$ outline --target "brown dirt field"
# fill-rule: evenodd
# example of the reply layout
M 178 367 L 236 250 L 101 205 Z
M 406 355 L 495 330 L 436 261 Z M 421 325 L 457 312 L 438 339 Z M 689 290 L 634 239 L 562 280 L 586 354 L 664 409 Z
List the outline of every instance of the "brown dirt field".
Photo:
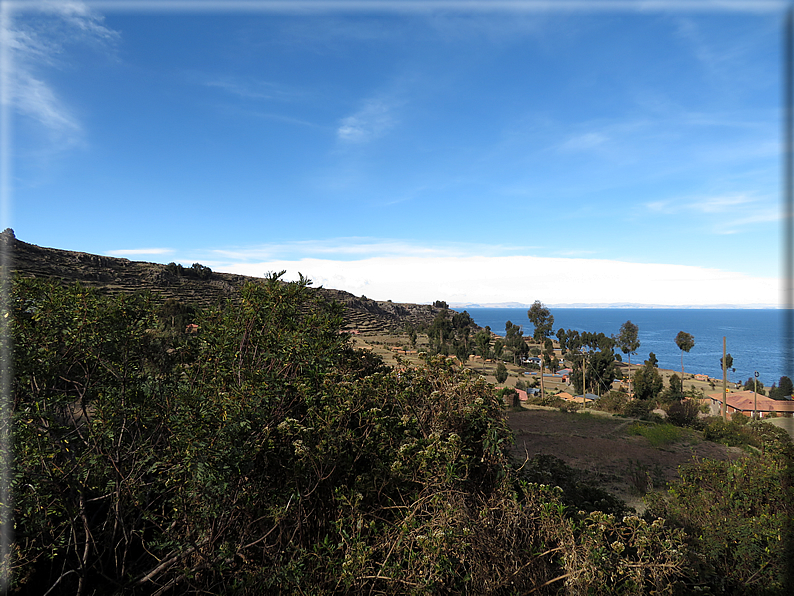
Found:
M 628 434 L 628 428 L 635 420 L 616 417 L 593 410 L 586 410 L 590 415 L 561 413 L 558 409 L 529 406 L 522 411 L 508 413 L 508 421 L 516 436 L 515 454 L 519 459 L 541 453 L 556 456 L 571 466 L 597 475 L 600 486 L 620 498 L 639 512 L 645 511 L 641 494 L 632 481 L 632 471 L 643 468 L 650 473 L 655 491 L 664 491 L 668 482 L 678 478 L 678 467 L 696 458 L 705 459 L 725 459 L 742 457 L 743 451 L 702 440 L 697 432 L 683 428 L 681 438 L 676 442 L 654 448 L 645 437 Z M 395 350 L 409 345 L 407 333 L 362 333 L 352 337 L 355 347 L 371 350 L 385 359 L 387 364 L 396 365 Z M 494 374 L 497 362 L 482 362 L 472 357 L 465 366 L 483 374 L 488 382 L 496 384 Z M 514 386 L 517 378 L 531 379 L 523 374 L 524 369 L 505 362 L 510 375 L 505 385 Z M 713 391 L 707 382 L 695 381 L 688 372 L 684 383 L 686 390 L 692 385 L 708 394 Z M 570 391 L 570 386 L 549 378 L 545 388 L 552 393 L 563 390 Z M 416 354 L 402 355 L 404 364 L 421 366 L 421 358 Z M 427 345 L 427 336 L 420 333 L 418 344 L 419 351 Z M 680 371 L 659 370 L 667 385 L 669 376 Z M 638 364 L 632 363 L 631 372 L 638 370 Z M 619 365 L 627 374 L 628 364 Z
M 648 470 L 653 480 L 653 490 L 665 490 L 666 484 L 678 477 L 678 467 L 695 459 L 734 459 L 743 456 L 743 451 L 702 440 L 696 430 L 682 429 L 680 440 L 654 448 L 644 436 L 628 434 L 628 428 L 636 420 L 613 417 L 608 414 L 592 412 L 588 415 L 566 413 L 551 409 L 534 408 L 508 414 L 508 421 L 516 436 L 515 456 L 521 459 L 543 453 L 558 457 L 572 467 L 598 474 L 605 482 L 602 487 L 623 500 L 639 512 L 645 511 L 641 495 L 632 482 L 631 471 L 641 466 Z

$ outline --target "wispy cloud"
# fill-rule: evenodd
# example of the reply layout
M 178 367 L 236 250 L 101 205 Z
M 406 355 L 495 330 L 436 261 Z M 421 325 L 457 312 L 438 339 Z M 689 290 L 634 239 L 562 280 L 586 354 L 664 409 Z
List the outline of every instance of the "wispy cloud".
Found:
M 218 76 L 206 75 L 202 73 L 190 72 L 187 76 L 191 83 L 204 87 L 217 90 L 226 98 L 230 98 L 230 101 L 223 101 L 222 110 L 246 118 L 257 118 L 309 127 L 318 127 L 329 128 L 329 125 L 323 125 L 301 118 L 278 112 L 282 107 L 311 100 L 312 93 L 282 83 L 246 78 L 233 77 L 228 75 Z
M 120 249 L 107 251 L 107 254 L 119 256 L 136 255 L 161 255 L 173 253 L 175 251 L 170 248 L 140 248 L 136 249 Z
M 571 137 L 559 145 L 559 148 L 563 151 L 585 151 L 594 149 L 606 143 L 609 139 L 605 134 L 598 132 L 590 132 Z
M 239 261 L 248 261 L 258 259 L 285 259 L 292 260 L 305 258 L 328 257 L 346 260 L 357 258 L 372 258 L 396 256 L 405 257 L 444 257 L 457 258 L 479 254 L 511 254 L 533 248 L 528 246 L 486 245 L 463 243 L 450 243 L 431 246 L 400 240 L 376 239 L 361 237 L 349 237 L 322 240 L 297 241 L 238 248 L 220 249 L 212 251 L 213 258 L 224 258 Z
M 762 65 L 754 57 L 760 48 L 767 45 L 770 35 L 775 36 L 779 35 L 779 24 L 778 19 L 759 21 L 757 27 L 731 31 L 727 36 L 726 28 L 720 28 L 722 35 L 715 36 L 707 21 L 701 21 L 687 15 L 680 15 L 675 20 L 677 24 L 676 31 L 677 35 L 689 49 L 706 73 L 740 92 L 752 78 L 775 76 L 777 72 L 770 72 L 771 61 Z
M 291 101 L 302 97 L 306 94 L 291 87 L 278 83 L 267 81 L 244 79 L 229 76 L 207 77 L 203 82 L 206 87 L 216 88 L 243 99 L 263 100 Z
M 733 195 L 726 195 L 703 197 L 688 197 L 655 201 L 646 203 L 646 207 L 651 211 L 658 213 L 670 215 L 685 212 L 695 212 L 707 214 L 725 213 L 733 211 L 737 208 L 758 203 L 760 199 L 743 194 L 735 194 Z
M 337 130 L 337 138 L 341 141 L 348 143 L 365 143 L 382 136 L 397 124 L 395 111 L 400 102 L 383 98 L 373 98 L 364 102 L 363 106 L 354 115 L 343 118 Z
M 14 106 L 19 113 L 29 117 L 36 121 L 52 134 L 62 139 L 81 132 L 82 128 L 78 121 L 46 82 L 36 78 L 28 72 L 18 71 L 11 77 L 10 86 L 10 95 Z
M 106 51 L 118 41 L 119 34 L 104 25 L 103 18 L 82 2 L 45 2 L 32 4 L 25 10 L 15 12 L 8 21 L 9 25 L 1 29 L 2 42 L 9 51 L 11 68 L 5 73 L 8 89 L 3 95 L 7 106 L 37 123 L 48 133 L 51 144 L 63 147 L 79 142 L 83 127 L 66 103 L 47 81 L 43 71 L 48 68 L 66 68 L 68 64 L 67 50 L 69 46 L 79 43 L 96 46 Z
M 724 195 L 692 197 L 681 197 L 644 203 L 648 211 L 658 215 L 672 215 L 689 214 L 702 215 L 709 223 L 709 228 L 713 234 L 722 235 L 731 235 L 747 230 L 749 225 L 777 222 L 782 218 L 776 200 L 741 193 Z
M 40 4 L 42 10 L 59 16 L 75 31 L 80 32 L 86 36 L 86 41 L 92 43 L 101 42 L 114 43 L 119 40 L 121 34 L 103 25 L 104 19 L 84 2 L 65 0 Z

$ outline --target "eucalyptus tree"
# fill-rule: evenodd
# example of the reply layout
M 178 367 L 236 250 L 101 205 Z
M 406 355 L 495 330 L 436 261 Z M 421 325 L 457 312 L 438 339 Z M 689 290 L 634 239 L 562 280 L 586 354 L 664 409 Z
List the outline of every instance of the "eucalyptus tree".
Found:
M 623 353 L 628 356 L 629 374 L 629 395 L 631 395 L 631 355 L 635 353 L 640 346 L 640 342 L 638 338 L 638 326 L 629 320 L 621 326 L 619 334 L 615 339 L 617 345 Z
M 501 358 L 503 354 L 504 345 L 504 341 L 498 338 L 494 343 L 493 351 L 495 358 Z
M 733 366 L 734 359 L 730 353 L 727 353 L 724 359 L 725 360 L 724 365 L 724 370 L 728 371 L 735 372 L 735 368 Z M 720 357 L 720 369 L 723 370 L 723 357 Z
M 656 398 L 663 389 L 663 381 L 657 369 L 654 365 L 652 360 L 646 360 L 644 364 L 635 374 L 635 398 L 642 400 L 651 400 Z
M 567 350 L 567 333 L 565 329 L 559 328 L 555 334 L 558 339 L 559 344 L 561 352 L 564 355 Z
M 491 337 L 489 332 L 485 330 L 481 330 L 476 334 L 474 338 L 482 357 L 483 371 L 485 370 L 485 360 L 488 358 L 490 345 Z
M 517 364 L 517 359 L 529 352 L 529 348 L 523 336 L 523 331 L 520 325 L 515 325 L 509 319 L 506 323 L 505 332 L 505 345 L 513 352 L 514 364 Z
M 682 375 L 681 380 L 684 381 L 684 375 L 683 356 L 684 352 L 689 352 L 695 344 L 694 337 L 690 334 L 680 330 L 675 339 L 675 342 L 681 351 L 681 365 Z
M 543 379 L 545 354 L 544 352 L 548 350 L 546 341 L 552 334 L 554 318 L 549 309 L 544 306 L 540 301 L 535 301 L 527 314 L 530 321 L 534 327 L 533 339 L 541 344 L 541 397 L 545 397 L 545 387 Z

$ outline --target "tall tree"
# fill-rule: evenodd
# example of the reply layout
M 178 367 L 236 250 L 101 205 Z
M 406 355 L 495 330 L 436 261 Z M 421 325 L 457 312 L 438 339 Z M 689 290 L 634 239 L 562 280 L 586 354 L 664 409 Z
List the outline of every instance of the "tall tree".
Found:
M 790 378 L 786 376 L 782 376 L 779 381 L 778 385 L 774 384 L 770 389 L 769 394 L 769 398 L 780 400 L 787 400 L 791 398 L 792 393 L 794 390 L 794 386 Z
M 565 342 L 565 346 L 563 354 L 566 358 L 570 355 L 577 354 L 579 353 L 583 344 L 582 339 L 578 330 L 569 330 L 564 331 Z
M 690 334 L 680 330 L 675 339 L 675 342 L 681 351 L 681 367 L 682 373 L 681 380 L 684 381 L 683 352 L 689 352 L 695 344 L 694 337 Z
M 744 385 L 744 390 L 749 391 L 757 391 L 758 394 L 762 395 L 766 395 L 766 391 L 764 388 L 764 384 L 759 380 L 753 377 L 749 377 Z
M 543 351 L 546 347 L 546 339 L 550 337 L 552 333 L 554 318 L 549 309 L 544 306 L 540 301 L 535 301 L 532 306 L 528 311 L 528 317 L 534 328 L 533 338 L 537 342 L 541 344 L 542 355 L 541 356 L 541 398 L 545 397 L 545 387 L 543 379 L 544 369 L 544 356 Z
M 584 386 L 582 373 L 583 359 L 581 354 L 573 356 L 575 368 L 571 376 L 575 391 L 584 395 L 588 390 L 599 395 L 604 395 L 610 390 L 617 373 L 614 354 L 611 350 L 600 350 L 590 353 L 586 361 L 586 373 L 585 378 L 586 386 Z
M 509 319 L 506 323 L 505 345 L 513 352 L 514 364 L 517 364 L 517 359 L 525 355 L 529 352 L 529 347 L 523 337 L 523 331 L 520 325 L 514 325 Z
M 567 338 L 566 329 L 561 328 L 556 331 L 556 336 L 559 342 L 561 354 L 565 354 L 567 350 Z
M 461 365 L 465 365 L 468 361 L 469 351 L 464 341 L 460 340 L 456 338 L 453 342 L 453 350 L 455 355 L 461 364 Z
M 500 361 L 497 366 L 495 376 L 498 383 L 504 383 L 508 377 L 508 372 L 503 362 Z
M 436 316 L 427 332 L 434 352 L 439 353 L 449 352 L 449 348 L 446 344 L 452 337 L 454 333 L 452 324 L 450 320 L 447 316 L 448 311 L 442 310 Z
M 673 400 L 681 401 L 684 397 L 683 390 L 683 385 L 681 379 L 674 373 L 669 379 L 668 399 Z
M 657 370 L 650 361 L 646 361 L 644 365 L 635 374 L 635 398 L 643 400 L 650 400 L 656 398 L 663 388 L 663 381 Z
M 733 363 L 734 359 L 729 352 L 725 357 L 725 369 L 735 373 L 735 368 L 733 367 Z M 722 370 L 723 364 L 723 359 L 724 358 L 720 357 L 720 367 Z
M 628 356 L 629 372 L 629 395 L 631 395 L 631 355 L 635 353 L 640 346 L 640 342 L 638 338 L 638 326 L 629 320 L 621 326 L 618 336 L 615 339 L 617 345 L 622 352 Z
M 483 372 L 485 369 L 485 361 L 489 355 L 489 351 L 491 338 L 490 333 L 484 330 L 480 330 L 475 336 L 475 342 L 479 349 L 480 353 L 482 357 L 483 367 Z
M 784 400 L 785 399 L 790 399 L 794 390 L 794 384 L 791 379 L 787 376 L 783 376 L 779 379 L 778 388 Z

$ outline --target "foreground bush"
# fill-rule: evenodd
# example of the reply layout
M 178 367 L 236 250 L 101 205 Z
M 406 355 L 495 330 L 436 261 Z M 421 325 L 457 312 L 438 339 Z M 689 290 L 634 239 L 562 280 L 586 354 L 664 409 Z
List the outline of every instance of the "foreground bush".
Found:
M 13 336 L 15 344 L 13 480 L 16 536 L 12 561 L 13 587 L 20 593 L 133 594 L 231 593 L 394 594 L 458 593 L 487 594 L 667 593 L 693 573 L 683 530 L 659 520 L 615 517 L 592 509 L 598 499 L 616 510 L 617 505 L 596 492 L 562 482 L 568 492 L 544 482 L 528 482 L 509 455 L 513 440 L 499 399 L 479 375 L 454 369 L 444 360 L 431 360 L 421 369 L 394 371 L 372 355 L 352 349 L 340 331 L 341 307 L 318 302 L 305 281 L 286 284 L 273 275 L 263 283 L 248 285 L 234 304 L 198 315 L 199 332 L 185 339 L 162 333 L 152 304 L 144 297 L 107 298 L 82 289 L 20 280 L 13 287 Z M 577 494 L 590 501 L 590 512 L 579 511 Z
M 729 461 L 703 460 L 680 468 L 680 481 L 673 484 L 666 495 L 651 494 L 646 497 L 649 515 L 663 517 L 671 524 L 686 530 L 690 571 L 687 580 L 689 592 L 706 589 L 719 594 L 787 594 L 785 582 L 790 565 L 785 546 L 790 537 L 792 496 L 790 472 L 785 458 L 766 454 Z

